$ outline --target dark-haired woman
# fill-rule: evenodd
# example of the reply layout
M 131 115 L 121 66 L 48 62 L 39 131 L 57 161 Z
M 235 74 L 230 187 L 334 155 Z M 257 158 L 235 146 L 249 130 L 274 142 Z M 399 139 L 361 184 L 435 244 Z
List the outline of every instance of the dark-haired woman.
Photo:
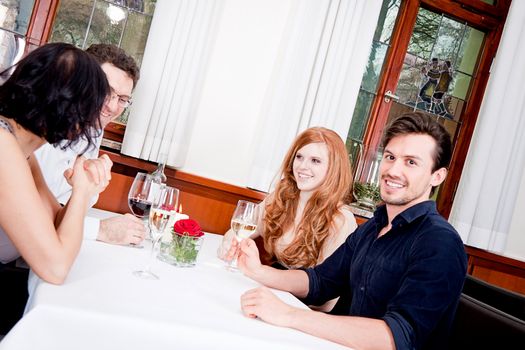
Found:
M 54 145 L 65 139 L 73 143 L 81 137 L 91 142 L 94 130 L 100 129 L 99 114 L 109 90 L 105 75 L 100 66 L 90 55 L 69 44 L 55 43 L 42 46 L 29 54 L 17 64 L 13 73 L 0 88 L 0 229 L 0 263 L 5 264 L 21 255 L 38 276 L 48 282 L 58 284 L 63 282 L 79 250 L 82 239 L 83 220 L 88 208 L 90 198 L 104 190 L 110 178 L 111 161 L 105 156 L 91 161 L 79 156 L 72 168 L 63 173 L 72 188 L 72 197 L 64 207 L 60 206 L 46 186 L 33 152 L 47 141 Z

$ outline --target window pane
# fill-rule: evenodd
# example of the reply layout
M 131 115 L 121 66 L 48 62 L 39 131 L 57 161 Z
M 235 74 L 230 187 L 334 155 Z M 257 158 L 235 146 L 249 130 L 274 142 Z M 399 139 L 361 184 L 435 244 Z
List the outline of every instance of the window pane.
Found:
M 383 65 L 383 64 L 388 47 L 387 45 L 377 42 L 373 42 L 371 51 L 365 73 L 364 73 L 361 85 L 361 88 L 367 91 L 375 93 L 377 89 L 377 85 Z
M 94 43 L 100 43 L 113 44 L 119 46 L 120 41 L 127 15 L 127 11 L 121 7 L 102 1 L 95 1 L 95 8 L 93 12 L 92 21 L 88 31 L 87 39 L 84 47 L 88 47 Z
M 384 43 L 389 43 L 394 27 L 397 16 L 399 9 L 400 4 L 401 0 L 385 0 L 383 4 L 379 17 L 377 26 L 375 32 L 374 37 L 374 41 L 380 41 Z
M 128 18 L 120 46 L 138 62 L 139 67 L 143 57 L 150 26 L 151 26 L 152 16 L 147 16 L 137 12 L 129 12 Z
M 131 10 L 152 16 L 155 10 L 156 0 L 108 0 L 107 2 L 125 7 Z
M 128 120 L 130 111 L 130 108 L 127 108 L 115 121 L 115 122 L 123 124 L 126 124 Z
M 1 72 L 13 65 L 22 55 L 24 50 L 25 44 L 24 38 L 18 34 L 4 30 L 5 29 L 0 28 L 0 72 Z M 2 82 L 2 78 L 0 78 L 0 83 Z
M 437 57 L 443 60 L 448 60 L 455 63 L 462 42 L 464 38 L 466 26 L 463 24 L 445 17 L 443 17 L 441 23 L 438 33 L 438 36 L 434 44 L 432 52 L 432 57 Z
M 54 23 L 50 42 L 65 42 L 70 43 L 78 47 L 82 47 L 86 33 L 88 28 L 93 7 L 93 0 L 61 0 Z
M 447 104 L 447 108 L 450 114 L 454 116 L 454 120 L 456 120 L 457 121 L 462 114 L 465 107 L 465 100 L 453 96 L 449 96 L 448 102 Z
M 0 0 L 0 72 L 11 66 L 22 57 L 26 44 L 25 38 L 28 25 L 34 4 L 34 0 Z
M 413 54 L 427 60 L 431 58 L 432 49 L 436 38 L 437 38 L 438 33 L 442 16 L 436 13 L 424 9 L 420 9 L 416 21 L 413 33 L 409 44 L 408 51 Z
M 467 96 L 468 91 L 471 81 L 471 76 L 461 73 L 457 73 L 452 76 L 454 76 L 453 81 L 449 89 L 449 93 L 453 96 L 464 100 Z
M 348 140 L 357 140 L 362 141 L 371 105 L 374 98 L 375 94 L 370 93 L 361 89 L 359 93 L 358 97 L 354 111 L 348 136 Z
M 400 76 L 396 92 L 396 94 L 399 98 L 399 102 L 404 103 L 410 103 L 410 101 L 415 101 L 419 90 L 419 86 L 421 82 L 421 71 L 420 67 L 424 66 L 425 62 L 421 59 L 409 53 L 407 53 L 405 57 L 404 64 Z
M 2 0 L 0 3 L 0 28 L 4 28 L 15 32 L 20 34 L 25 35 L 27 31 L 27 27 L 30 19 L 34 3 L 34 0 Z
M 456 62 L 458 70 L 471 75 L 473 74 L 477 63 L 478 55 L 481 50 L 485 36 L 486 35 L 482 32 L 471 27 L 467 27 L 465 32 L 464 39 L 462 42 Z
M 140 65 L 153 14 L 157 0 L 62 0 L 59 5 L 50 42 L 68 42 L 85 49 L 94 43 L 104 43 L 117 45 L 126 50 Z

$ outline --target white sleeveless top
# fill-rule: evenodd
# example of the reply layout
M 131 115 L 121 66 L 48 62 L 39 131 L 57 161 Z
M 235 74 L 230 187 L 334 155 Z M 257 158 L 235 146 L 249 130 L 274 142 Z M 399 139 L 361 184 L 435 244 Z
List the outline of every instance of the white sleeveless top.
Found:
M 20 255 L 9 238 L 0 226 L 0 262 L 5 264 L 18 258 Z M 0 128 L 4 129 L 14 135 L 14 131 L 9 123 L 7 123 L 4 119 L 0 118 Z

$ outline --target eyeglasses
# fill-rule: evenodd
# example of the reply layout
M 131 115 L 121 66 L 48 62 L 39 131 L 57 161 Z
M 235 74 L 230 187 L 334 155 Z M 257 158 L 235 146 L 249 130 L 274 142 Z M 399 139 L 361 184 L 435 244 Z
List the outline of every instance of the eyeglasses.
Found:
M 117 101 L 118 105 L 122 108 L 128 108 L 132 103 L 133 102 L 131 98 L 125 95 L 119 95 L 115 93 L 116 92 L 112 90 L 110 95 L 106 98 L 108 100 L 105 102 L 109 103 L 113 101 L 116 97 L 118 99 Z

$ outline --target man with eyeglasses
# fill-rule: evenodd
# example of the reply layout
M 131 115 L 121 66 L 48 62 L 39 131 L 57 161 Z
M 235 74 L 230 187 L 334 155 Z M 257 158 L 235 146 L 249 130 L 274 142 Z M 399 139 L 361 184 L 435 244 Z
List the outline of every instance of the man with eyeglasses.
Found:
M 132 102 L 131 94 L 139 78 L 139 70 L 133 58 L 126 54 L 124 50 L 113 45 L 103 44 L 93 44 L 86 51 L 92 55 L 100 64 L 107 77 L 111 92 L 106 101 L 101 111 L 100 121 L 103 130 L 112 121 L 119 117 Z M 46 144 L 35 152 L 47 184 L 59 202 L 65 205 L 71 194 L 71 188 L 63 176 L 63 172 L 72 166 L 78 154 L 82 153 L 87 158 L 97 158 L 102 138 L 102 130 L 100 130 L 100 134 L 96 140 L 96 147 L 85 150 L 85 144 L 80 142 L 70 148 L 63 149 Z M 101 220 L 90 217 L 86 217 L 84 221 L 84 238 L 115 244 L 140 244 L 145 236 L 145 229 L 141 220 L 129 214 L 124 214 Z M 98 198 L 94 198 L 91 202 L 93 206 Z

